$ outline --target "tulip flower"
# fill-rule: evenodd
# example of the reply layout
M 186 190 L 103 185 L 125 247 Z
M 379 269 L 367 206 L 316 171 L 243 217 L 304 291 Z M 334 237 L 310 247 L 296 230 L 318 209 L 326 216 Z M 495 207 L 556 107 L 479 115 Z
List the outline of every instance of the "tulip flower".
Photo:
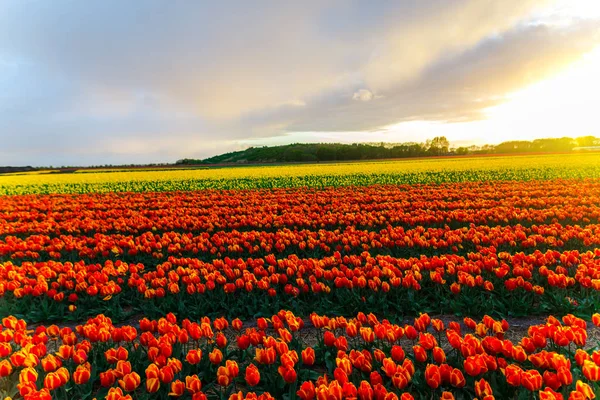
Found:
M 88 382 L 91 376 L 91 373 L 89 367 L 81 365 L 79 365 L 73 373 L 73 380 L 76 384 L 80 385 L 84 384 Z
M 311 400 L 315 398 L 315 387 L 312 381 L 306 381 L 301 384 L 300 388 L 296 393 L 298 397 L 302 400 Z
M 296 371 L 292 368 L 288 368 L 281 366 L 278 368 L 278 372 L 286 383 L 290 384 L 296 381 Z
M 123 378 L 118 381 L 119 385 L 124 391 L 129 392 L 134 391 L 140 384 L 141 380 L 139 375 L 135 372 L 131 372 L 123 376 Z
M 148 378 L 146 381 L 146 391 L 149 393 L 153 393 L 157 392 L 160 388 L 160 381 L 158 378 L 154 377 L 152 378 Z
M 171 390 L 169 394 L 168 393 L 169 396 L 178 397 L 182 396 L 184 393 L 186 388 L 184 383 L 180 380 L 176 380 L 171 383 Z
M 310 347 L 305 347 L 307 348 L 303 349 L 301 353 L 302 357 L 302 361 L 304 365 L 311 366 L 315 363 L 315 353 L 314 349 Z
M 433 389 L 435 389 L 439 387 L 441 383 L 441 376 L 440 371 L 438 366 L 434 364 L 428 364 L 425 370 L 425 378 L 427 385 Z
M 219 349 L 215 348 L 210 354 L 209 352 L 209 359 L 212 364 L 217 365 L 221 363 L 223 358 L 223 354 L 222 353 Z
M 484 379 L 480 379 L 475 382 L 475 391 L 476 395 L 480 398 L 484 398 L 487 396 L 493 395 L 493 392 L 491 387 L 489 383 Z
M 194 375 L 190 376 L 186 376 L 185 381 L 186 389 L 191 393 L 196 393 L 200 392 L 201 388 L 201 382 L 197 375 Z
M 245 380 L 248 385 L 252 387 L 256 386 L 259 383 L 260 379 L 260 373 L 257 367 L 253 364 L 249 364 L 245 372 Z

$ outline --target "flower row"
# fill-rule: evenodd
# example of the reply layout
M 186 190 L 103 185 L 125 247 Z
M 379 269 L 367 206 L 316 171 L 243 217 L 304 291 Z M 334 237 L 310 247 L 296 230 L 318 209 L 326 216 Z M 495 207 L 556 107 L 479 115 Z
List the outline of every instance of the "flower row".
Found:
M 411 323 L 400 325 L 377 319 L 376 315 L 359 313 L 355 318 L 329 317 L 311 314 L 309 327 L 290 311 L 281 311 L 269 318 L 260 318 L 250 323 L 222 318 L 178 321 L 173 313 L 157 320 L 142 319 L 135 325 L 115 326 L 109 318 L 99 315 L 76 327 L 39 326 L 30 331 L 25 321 L 12 317 L 4 318 L 0 338 L 0 388 L 7 388 L 5 395 L 19 394 L 25 399 L 46 399 L 68 395 L 83 399 L 101 396 L 111 400 L 137 398 L 190 398 L 271 399 L 286 396 L 303 400 L 355 398 L 361 399 L 464 398 L 492 399 L 536 395 L 541 399 L 593 399 L 600 388 L 600 350 L 592 350 L 587 340 L 590 329 L 584 320 L 568 315 L 560 319 L 551 316 L 542 324 L 530 326 L 525 336 L 513 342 L 505 337 L 511 332 L 508 322 L 486 316 L 478 322 L 470 318 L 459 321 L 444 321 L 422 314 Z M 317 339 L 305 344 L 304 330 L 314 331 L 309 337 Z M 591 318 L 596 326 L 600 326 L 600 313 Z
M 13 260 L 26 259 L 38 260 L 57 259 L 90 259 L 122 257 L 127 260 L 135 260 L 141 257 L 162 258 L 168 255 L 187 257 L 214 257 L 256 255 L 267 255 L 273 252 L 280 254 L 332 254 L 335 250 L 348 255 L 369 251 L 401 255 L 431 253 L 438 254 L 443 251 L 461 252 L 490 250 L 495 251 L 520 251 L 537 247 L 578 249 L 600 246 L 600 224 L 592 224 L 588 226 L 551 224 L 528 227 L 519 225 L 491 227 L 484 225 L 452 229 L 447 226 L 443 228 L 416 228 L 390 227 L 377 231 L 361 230 L 351 227 L 341 230 L 294 230 L 284 229 L 273 232 L 261 231 L 222 231 L 211 234 L 207 232 L 196 234 L 171 231 L 160 235 L 149 232 L 138 235 L 104 234 L 52 237 L 45 235 L 34 235 L 24 238 L 9 235 L 0 241 L 0 257 Z
M 550 251 L 543 253 L 470 253 L 467 257 L 451 254 L 441 256 L 404 258 L 380 255 L 373 257 L 367 252 L 350 256 L 337 253 L 330 257 L 318 258 L 300 258 L 296 256 L 239 259 L 225 258 L 207 262 L 194 258 L 171 258 L 167 261 L 149 268 L 140 263 L 134 264 L 118 260 L 95 264 L 50 261 L 0 264 L 0 292 L 7 313 L 22 313 L 47 308 L 52 304 L 64 312 L 68 307 L 72 312 L 80 306 L 79 315 L 89 315 L 87 308 L 95 309 L 102 302 L 108 310 L 115 305 L 130 304 L 147 313 L 147 305 L 152 302 L 163 314 L 185 305 L 195 315 L 205 315 L 226 307 L 233 314 L 252 315 L 269 305 L 269 298 L 283 306 L 306 311 L 327 310 L 327 303 L 344 298 L 337 305 L 342 313 L 357 309 L 384 312 L 389 309 L 404 314 L 416 313 L 433 304 L 439 305 L 437 312 L 462 312 L 482 313 L 489 306 L 498 313 L 535 312 L 548 308 L 591 315 L 600 304 L 600 250 L 581 253 L 575 250 L 562 252 Z
M 46 234 L 51 235 L 96 232 L 119 232 L 133 234 L 146 231 L 196 231 L 265 229 L 364 226 L 406 225 L 411 226 L 458 223 L 462 224 L 547 223 L 554 221 L 597 222 L 600 215 L 600 183 L 596 181 L 555 181 L 505 182 L 467 182 L 443 185 L 353 187 L 321 190 L 303 189 L 236 191 L 215 191 L 160 193 L 124 193 L 90 194 L 75 196 L 53 195 L 5 196 L 0 199 L 0 235 Z

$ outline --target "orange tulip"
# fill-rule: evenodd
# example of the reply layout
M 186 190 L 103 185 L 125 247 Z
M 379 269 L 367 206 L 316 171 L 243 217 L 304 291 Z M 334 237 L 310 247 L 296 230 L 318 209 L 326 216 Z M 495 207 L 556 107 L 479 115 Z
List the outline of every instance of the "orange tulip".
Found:
M 160 388 L 160 381 L 158 378 L 154 377 L 152 378 L 147 378 L 146 383 L 146 389 L 148 393 L 153 393 L 157 392 Z
M 114 370 L 117 377 L 121 378 L 126 375 L 132 372 L 132 367 L 130 362 L 129 361 L 125 361 L 119 360 L 116 365 L 115 369 Z
M 591 358 L 591 356 L 585 351 L 581 349 L 577 349 L 575 353 L 575 360 L 578 366 L 583 366 L 584 361 L 586 360 L 590 360 Z
M 234 330 L 239 331 L 241 330 L 243 325 L 242 321 L 238 318 L 235 319 L 231 321 L 231 325 Z
M 118 381 L 119 385 L 124 391 L 129 392 L 134 391 L 140 385 L 141 381 L 141 379 L 139 375 L 135 372 L 131 372 L 123 376 L 123 378 Z
M 116 377 L 112 372 L 112 370 L 110 370 L 105 372 L 101 372 L 99 375 L 101 386 L 105 387 L 109 387 L 113 385 L 116 379 Z
M 489 383 L 485 379 L 481 379 L 475 382 L 475 389 L 476 395 L 480 398 L 484 398 L 487 396 L 493 395 L 493 392 L 491 387 Z
M 442 364 L 446 361 L 446 357 L 445 353 L 442 348 L 438 347 L 434 347 L 433 350 L 433 355 L 434 361 L 438 364 Z
M 359 331 L 362 338 L 366 343 L 371 343 L 374 341 L 375 337 L 373 330 L 370 328 L 360 328 L 360 330 Z
M 358 389 L 357 390 L 357 394 L 360 400 L 373 400 L 374 398 L 374 392 L 372 387 L 371 386 L 367 381 L 363 380 L 360 384 Z
M 41 363 L 43 368 L 45 372 L 52 372 L 62 366 L 62 361 L 58 358 L 52 354 L 48 354 L 46 357 L 41 360 Z
M 557 371 L 557 375 L 560 382 L 564 385 L 571 385 L 573 381 L 573 378 L 571 370 L 567 367 L 565 366 L 561 366 Z
M 193 375 L 191 376 L 186 376 L 185 380 L 187 390 L 192 393 L 196 393 L 200 392 L 201 388 L 201 382 L 198 376 L 197 375 Z
M 227 339 L 223 333 L 219 332 L 216 337 L 216 339 L 215 341 L 218 347 L 222 348 L 226 347 L 227 343 Z
M 12 353 L 12 347 L 10 343 L 4 342 L 0 342 L 0 357 L 8 357 L 8 355 Z
M 544 385 L 554 390 L 558 390 L 562 385 L 556 373 L 546 370 L 544 372 L 542 376 Z
M 405 353 L 402 347 L 397 345 L 393 345 L 391 351 L 391 358 L 396 362 L 401 362 L 403 361 L 405 357 Z
M 61 382 L 60 378 L 57 374 L 56 372 L 49 372 L 44 379 L 44 388 L 45 388 L 51 391 L 56 389 L 61 386 Z
M 523 372 L 523 371 L 519 366 L 512 364 L 506 367 L 504 372 L 507 382 L 509 385 L 517 387 L 521 385 L 521 376 Z
M 149 379 L 154 378 L 158 378 L 159 376 L 160 371 L 157 365 L 153 363 L 149 365 L 148 366 L 145 371 L 146 378 Z
M 91 376 L 90 370 L 87 366 L 79 365 L 73 374 L 73 381 L 77 384 L 81 385 L 87 383 L 89 380 Z
M 325 331 L 323 339 L 325 346 L 332 347 L 334 346 L 336 338 L 333 332 L 329 331 Z
M 539 393 L 539 399 L 542 400 L 563 400 L 563 398 L 562 394 L 555 392 L 553 389 L 549 388 L 545 388 L 545 390 L 540 390 Z
M 228 386 L 231 382 L 231 377 L 229 376 L 229 372 L 227 368 L 224 366 L 220 366 L 217 371 L 217 383 L 222 386 L 224 387 Z
M 301 384 L 300 388 L 296 393 L 298 397 L 302 400 L 311 400 L 315 398 L 315 387 L 312 381 L 306 381 Z
M 531 391 L 535 391 L 539 390 L 542 386 L 543 379 L 540 373 L 536 370 L 526 370 L 521 375 L 521 385 L 527 389 Z
M 306 348 L 301 351 L 302 358 L 303 364 L 307 365 L 308 366 L 312 366 L 315 362 L 315 353 L 313 348 L 309 347 Z
M 227 360 L 226 363 L 226 367 L 228 371 L 228 375 L 233 378 L 237 377 L 239 373 L 239 367 L 236 361 L 231 360 Z
M 425 378 L 427 385 L 431 387 L 432 389 L 436 389 L 441 383 L 441 377 L 440 370 L 438 366 L 434 364 L 428 364 L 425 370 Z
M 392 382 L 395 387 L 401 390 L 405 388 L 408 384 L 409 380 L 406 375 L 402 372 L 396 372 L 392 377 Z
M 256 349 L 256 355 L 255 357 L 256 361 L 262 364 L 272 364 L 275 362 L 276 358 L 276 352 L 274 348 L 270 347 L 265 349 L 257 348 Z
M 569 394 L 568 400 L 588 400 L 581 392 L 575 391 L 571 391 L 570 396 Z
M 260 373 L 257 367 L 253 364 L 249 364 L 245 372 L 245 379 L 248 385 L 252 387 L 256 386 L 259 383 L 260 379 Z
M 81 349 L 74 352 L 72 359 L 77 364 L 85 364 L 83 363 L 87 362 L 87 354 L 84 350 Z
M 124 395 L 124 394 L 121 388 L 113 387 L 114 388 L 110 388 L 108 393 L 105 399 L 108 400 L 132 400 L 132 397 L 129 395 Z
M 295 369 L 291 368 L 288 368 L 281 366 L 278 369 L 278 371 L 281 376 L 284 380 L 285 382 L 289 384 L 295 382 L 296 380 L 297 375 Z
M 209 352 L 209 359 L 212 364 L 217 365 L 221 363 L 223 358 L 223 354 L 222 353 L 219 349 L 215 348 L 210 354 Z
M 182 362 L 179 359 L 175 358 L 169 358 L 166 364 L 172 368 L 174 373 L 177 374 L 182 370 L 183 366 Z
M 584 396 L 585 399 L 593 399 L 596 397 L 593 390 L 588 384 L 583 382 L 579 379 L 576 383 L 576 391 L 580 393 Z
M 419 362 L 424 363 L 427 359 L 427 354 L 425 350 L 422 346 L 418 345 L 414 345 L 416 346 L 413 346 L 413 351 L 415 356 L 415 360 Z
M 480 358 L 476 356 L 470 356 L 465 359 L 465 360 L 463 364 L 465 372 L 469 375 L 474 377 L 478 375 L 482 372 L 482 365 L 480 361 Z
M 336 366 L 340 367 L 348 376 L 352 373 L 352 369 L 353 369 L 351 360 L 348 358 L 336 358 Z
M 345 371 L 341 368 L 338 367 L 334 369 L 334 379 L 337 381 L 342 385 L 343 385 L 349 381 L 348 378 L 348 376 Z
M 158 377 L 162 384 L 163 383 L 171 383 L 174 378 L 175 372 L 171 366 L 167 365 L 159 369 Z
M 36 382 L 38 377 L 38 373 L 35 369 L 31 367 L 27 367 L 27 368 L 22 369 L 19 375 L 19 382 L 22 384 L 35 383 Z
M 1 361 L 0 362 L 0 377 L 4 377 L 9 376 L 12 372 L 12 365 L 9 360 L 5 359 Z
M 178 380 L 171 382 L 171 392 L 167 395 L 175 397 L 179 397 L 183 395 L 185 391 L 185 385 L 182 381 Z
M 202 354 L 202 350 L 200 349 L 192 349 L 191 351 L 190 349 L 186 356 L 186 361 L 190 364 L 194 365 L 199 363 L 201 360 Z
M 583 364 L 582 371 L 584 376 L 589 380 L 593 382 L 595 382 L 600 380 L 600 367 L 594 362 L 590 360 L 585 360 Z
M 465 386 L 466 382 L 465 378 L 461 370 L 454 368 L 451 373 L 450 378 L 450 382 L 452 386 L 459 388 L 461 388 Z

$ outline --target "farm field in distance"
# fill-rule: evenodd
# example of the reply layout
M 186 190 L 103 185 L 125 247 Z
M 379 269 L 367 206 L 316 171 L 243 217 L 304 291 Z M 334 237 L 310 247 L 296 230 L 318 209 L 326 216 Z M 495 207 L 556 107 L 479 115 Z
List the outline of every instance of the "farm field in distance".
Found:
M 122 169 L 97 171 L 81 170 L 74 173 L 17 173 L 0 175 L 0 194 L 67 193 L 132 192 L 219 189 L 244 189 L 302 187 L 328 187 L 382 184 L 417 184 L 474 181 L 521 180 L 563 178 L 600 178 L 600 152 L 530 155 L 408 159 L 388 161 L 368 161 L 336 163 L 222 167 L 206 169 L 188 168 L 157 170 L 153 168 L 146 170 L 134 169 L 127 171 Z
M 0 395 L 17 399 L 163 399 L 454 399 L 593 399 L 600 389 L 600 153 L 579 153 L 265 166 L 139 171 L 4 174 L 0 178 Z

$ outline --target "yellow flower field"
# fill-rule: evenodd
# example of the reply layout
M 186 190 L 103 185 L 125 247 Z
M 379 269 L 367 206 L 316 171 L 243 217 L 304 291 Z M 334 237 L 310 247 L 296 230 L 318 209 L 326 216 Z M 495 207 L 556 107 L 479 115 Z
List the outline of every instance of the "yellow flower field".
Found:
M 96 172 L 51 174 L 0 175 L 0 194 L 47 193 L 79 193 L 88 192 L 188 190 L 209 188 L 220 189 L 234 189 L 307 186 L 315 187 L 373 184 L 434 183 L 479 180 L 519 180 L 561 178 L 591 178 L 600 177 L 600 153 L 575 153 L 538 155 L 424 159 L 284 165 L 217 167 L 206 169 L 178 169 L 172 170 L 138 169 L 110 171 L 102 170 Z

